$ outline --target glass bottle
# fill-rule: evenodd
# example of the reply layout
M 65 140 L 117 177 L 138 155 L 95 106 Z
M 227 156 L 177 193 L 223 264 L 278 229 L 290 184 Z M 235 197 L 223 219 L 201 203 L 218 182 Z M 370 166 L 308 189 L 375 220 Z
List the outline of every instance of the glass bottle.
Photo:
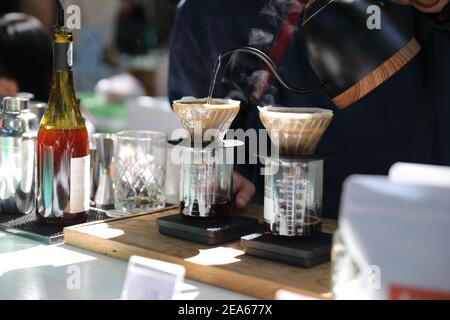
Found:
M 37 154 L 38 169 L 37 176 L 37 217 L 40 222 L 46 224 L 54 224 L 71 225 L 86 222 L 89 208 L 89 194 L 90 188 L 89 177 L 90 161 L 88 135 L 77 101 L 73 84 L 72 65 L 72 34 L 67 27 L 57 26 L 54 31 L 54 44 L 53 78 L 50 97 L 47 108 L 39 127 L 37 145 Z

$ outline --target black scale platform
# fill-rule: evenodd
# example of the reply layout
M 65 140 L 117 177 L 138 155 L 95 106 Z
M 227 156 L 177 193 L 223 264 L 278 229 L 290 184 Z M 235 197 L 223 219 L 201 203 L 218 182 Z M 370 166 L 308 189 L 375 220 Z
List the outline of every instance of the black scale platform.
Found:
M 310 239 L 301 239 L 279 238 L 266 236 L 261 233 L 255 233 L 241 237 L 241 245 L 244 249 L 245 253 L 251 255 L 267 259 L 281 262 L 306 268 L 312 267 L 330 261 L 332 240 L 332 234 L 322 233 L 315 237 Z
M 35 214 L 21 215 L 6 215 L 0 214 L 0 231 L 3 231 L 15 234 L 48 244 L 51 244 L 63 242 L 63 226 L 51 226 L 39 224 L 36 219 Z M 88 215 L 88 222 L 90 222 L 108 219 L 107 215 L 101 210 L 91 208 Z
M 180 214 L 173 215 L 159 218 L 156 221 L 160 233 L 170 236 L 209 245 L 214 245 L 236 240 L 238 240 L 243 236 L 254 231 L 254 229 L 258 224 L 258 220 L 251 218 L 234 215 L 225 221 L 221 222 L 203 222 L 193 221 L 181 216 Z
M 160 233 L 169 236 L 208 245 L 215 245 L 237 240 L 240 240 L 246 254 L 307 268 L 330 261 L 332 235 L 323 233 L 312 239 L 297 239 L 269 237 L 263 235 L 262 226 L 258 224 L 257 219 L 233 215 L 232 217 L 224 222 L 200 222 L 187 219 L 179 214 L 158 218 L 156 221 Z

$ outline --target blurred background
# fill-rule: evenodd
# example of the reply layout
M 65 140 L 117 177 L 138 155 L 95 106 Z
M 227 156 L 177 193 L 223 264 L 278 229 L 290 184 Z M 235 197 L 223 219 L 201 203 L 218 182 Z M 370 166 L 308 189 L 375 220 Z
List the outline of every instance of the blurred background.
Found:
M 74 37 L 74 81 L 84 116 L 92 123 L 96 131 L 115 132 L 124 129 L 151 129 L 170 132 L 179 124 L 171 112 L 167 97 L 168 57 L 170 32 L 176 12 L 178 0 L 63 0 L 66 11 L 66 22 L 76 22 L 76 8 L 69 7 L 74 4 L 80 8 L 81 29 L 73 29 Z M 31 79 L 33 74 L 43 75 L 48 68 L 48 52 L 43 49 L 44 45 L 32 47 L 30 38 L 37 40 L 37 32 L 41 37 L 50 36 L 55 20 L 55 11 L 54 0 L 0 0 L 0 82 L 3 77 L 16 79 L 27 78 L 31 83 L 27 85 L 22 83 L 19 90 L 33 93 L 36 99 L 46 103 L 46 94 L 39 94 L 39 88 L 35 88 L 37 82 L 50 81 L 51 74 L 45 80 Z M 7 52 L 15 45 L 19 46 L 15 52 L 28 52 L 28 57 L 8 56 Z M 27 29 L 33 36 L 24 41 Z M 12 67 L 16 64 L 16 60 L 20 60 L 20 66 Z M 26 50 L 24 42 L 28 43 L 30 50 Z M 40 43 L 46 42 L 41 39 Z

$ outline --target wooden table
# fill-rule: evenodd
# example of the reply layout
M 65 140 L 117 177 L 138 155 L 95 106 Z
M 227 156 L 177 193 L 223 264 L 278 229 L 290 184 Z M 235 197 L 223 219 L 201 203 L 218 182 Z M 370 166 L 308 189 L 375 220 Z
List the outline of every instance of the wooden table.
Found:
M 131 255 L 137 255 L 157 259 L 182 265 L 186 268 L 186 276 L 191 279 L 263 299 L 273 299 L 276 290 L 283 289 L 317 298 L 330 298 L 330 263 L 323 264 L 312 268 L 306 269 L 246 255 L 240 246 L 239 241 L 227 243 L 219 246 L 209 246 L 165 236 L 159 233 L 156 224 L 156 218 L 177 213 L 179 208 L 172 207 L 158 212 L 142 214 L 64 228 L 64 243 L 128 261 Z M 235 213 L 247 216 L 256 217 L 262 222 L 262 206 L 250 206 L 247 210 Z M 323 232 L 333 232 L 336 228 L 336 220 L 323 220 Z

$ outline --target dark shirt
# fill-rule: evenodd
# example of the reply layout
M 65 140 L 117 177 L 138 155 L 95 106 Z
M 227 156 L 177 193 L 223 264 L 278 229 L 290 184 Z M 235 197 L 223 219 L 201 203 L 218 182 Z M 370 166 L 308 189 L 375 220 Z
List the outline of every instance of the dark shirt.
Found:
M 317 149 L 318 153 L 334 155 L 325 163 L 324 182 L 324 216 L 337 217 L 342 184 L 346 177 L 352 174 L 367 174 L 386 175 L 391 165 L 398 161 L 450 165 L 450 25 L 435 26 L 429 18 L 411 7 L 397 5 L 385 0 L 385 5 L 417 39 L 423 48 L 418 56 L 399 72 L 363 99 L 344 110 L 337 109 L 322 88 L 305 95 L 296 95 L 282 89 L 273 81 L 261 103 L 273 103 L 289 107 L 317 107 L 331 109 L 335 114 L 334 119 L 322 138 Z M 173 32 L 170 59 L 169 92 L 171 101 L 186 96 L 207 97 L 212 70 L 217 56 L 225 50 L 239 46 L 252 45 L 268 52 L 271 46 L 270 35 L 276 34 L 283 8 L 273 8 L 273 1 L 259 0 L 217 0 L 213 1 L 187 0 L 180 4 Z M 238 59 L 233 59 L 223 68 L 216 86 L 214 97 L 232 97 L 242 101 L 242 107 L 234 126 L 241 128 L 263 128 L 255 105 L 248 101 L 251 77 L 254 71 L 262 68 L 258 61 L 240 54 Z M 281 61 L 280 68 L 285 79 L 295 87 L 307 87 L 318 80 L 307 61 L 300 28 L 295 34 Z M 252 201 L 262 203 L 264 182 L 257 165 L 244 165 L 236 168 L 257 185 L 257 193 Z M 257 37 L 268 33 L 268 39 Z
M 17 0 L 1 0 L 0 3 L 0 16 L 7 13 L 12 12 L 18 12 L 19 10 L 19 1 Z
M 156 36 L 154 28 L 151 22 L 144 17 L 135 17 L 121 16 L 118 21 L 116 42 L 118 48 L 121 53 L 132 55 L 140 55 L 147 54 L 149 50 L 155 47 L 156 43 Z

